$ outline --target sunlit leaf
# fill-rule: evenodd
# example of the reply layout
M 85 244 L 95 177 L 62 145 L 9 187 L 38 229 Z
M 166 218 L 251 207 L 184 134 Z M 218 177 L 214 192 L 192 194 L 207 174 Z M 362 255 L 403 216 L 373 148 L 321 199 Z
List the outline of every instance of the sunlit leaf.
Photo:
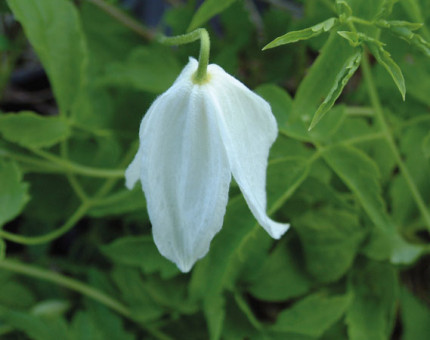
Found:
M 13 13 L 23 26 L 28 38 L 38 55 L 48 75 L 61 112 L 68 114 L 78 97 L 85 79 L 85 69 L 88 58 L 86 44 L 77 10 L 71 1 L 65 0 L 7 0 Z
M 19 113 L 0 114 L 0 132 L 5 139 L 25 147 L 36 148 L 52 146 L 63 140 L 67 139 L 72 131 L 66 121 L 58 117 L 48 117 L 39 115 L 33 112 L 24 111 Z
M 335 18 L 329 18 L 323 22 L 308 28 L 302 30 L 289 32 L 282 36 L 278 37 L 268 44 L 262 48 L 265 50 L 272 48 L 283 45 L 296 42 L 302 40 L 306 40 L 318 36 L 323 33 L 329 31 L 337 24 L 338 20 Z

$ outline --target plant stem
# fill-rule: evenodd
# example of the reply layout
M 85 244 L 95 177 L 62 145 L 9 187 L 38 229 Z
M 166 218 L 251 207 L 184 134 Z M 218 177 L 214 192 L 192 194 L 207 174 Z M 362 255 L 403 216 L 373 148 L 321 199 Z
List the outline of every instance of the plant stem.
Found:
M 153 40 L 155 37 L 155 33 L 145 27 L 125 13 L 114 6 L 109 4 L 102 0 L 86 0 L 91 3 L 92 3 L 126 27 L 130 29 L 147 40 Z
M 115 311 L 119 314 L 128 319 L 138 323 L 144 327 L 150 334 L 160 340 L 172 340 L 170 337 L 158 330 L 143 324 L 134 318 L 132 313 L 125 305 L 106 294 L 84 283 L 57 273 L 15 261 L 7 260 L 0 260 L 0 268 L 6 270 L 20 274 L 50 282 L 77 292 L 90 298 L 98 302 Z
M 210 41 L 209 36 L 207 30 L 203 28 L 199 28 L 189 33 L 172 37 L 160 36 L 157 40 L 161 43 L 165 45 L 181 45 L 190 43 L 200 39 L 200 48 L 199 61 L 198 68 L 194 76 L 194 81 L 198 84 L 202 84 L 207 81 L 207 67 L 209 62 L 210 46 Z
M 55 239 L 59 237 L 73 228 L 78 221 L 84 216 L 91 206 L 91 205 L 88 201 L 81 204 L 78 208 L 73 215 L 71 215 L 67 221 L 63 225 L 63 226 L 48 233 L 44 235 L 40 236 L 24 236 L 12 233 L 0 229 L 0 237 L 13 242 L 21 244 L 30 245 L 34 245 L 46 243 Z
M 382 131 L 394 156 L 402 174 L 408 186 L 420 212 L 422 214 L 428 230 L 430 231 L 430 213 L 407 167 L 402 159 L 384 116 L 383 110 L 373 78 L 367 53 L 365 51 L 362 60 L 362 69 L 368 92 L 371 102 L 375 110 L 375 114 L 379 124 L 380 124 Z
M 120 178 L 124 177 L 124 170 L 108 169 L 104 169 L 94 168 L 74 163 L 67 159 L 61 158 L 55 155 L 45 151 L 38 149 L 30 149 L 33 153 L 45 159 L 50 161 L 55 164 L 62 167 L 66 172 L 78 174 L 83 175 L 90 177 L 113 178 Z
M 78 292 L 95 300 L 114 310 L 125 317 L 130 318 L 132 313 L 123 305 L 105 294 L 79 281 L 67 277 L 57 273 L 38 268 L 15 261 L 5 259 L 0 261 L 0 268 L 6 270 L 40 279 L 51 282 Z

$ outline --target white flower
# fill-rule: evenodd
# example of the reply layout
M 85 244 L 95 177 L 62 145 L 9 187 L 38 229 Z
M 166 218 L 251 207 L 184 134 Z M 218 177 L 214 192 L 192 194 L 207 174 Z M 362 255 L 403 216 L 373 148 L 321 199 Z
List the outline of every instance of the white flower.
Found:
M 228 192 L 232 173 L 239 186 L 250 209 L 261 226 L 274 238 L 278 239 L 289 228 L 288 224 L 277 223 L 266 215 L 266 198 L 265 181 L 269 149 L 277 136 L 277 125 L 268 103 L 213 63 L 207 67 L 208 80 L 202 84 L 195 84 L 192 77 L 197 68 L 197 61 L 191 58 L 189 62 L 172 86 L 155 100 L 144 117 L 140 127 L 140 147 L 134 159 L 126 171 L 126 185 L 130 190 L 140 178 L 145 194 L 155 242 L 161 254 L 177 264 L 181 271 L 188 272 L 196 261 L 207 254 L 211 240 L 222 226 L 228 199 Z

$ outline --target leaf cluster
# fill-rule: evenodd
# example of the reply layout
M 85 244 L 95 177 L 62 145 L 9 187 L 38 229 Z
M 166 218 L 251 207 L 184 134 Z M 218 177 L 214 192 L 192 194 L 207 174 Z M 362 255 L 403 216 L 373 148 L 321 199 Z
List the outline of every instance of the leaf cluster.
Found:
M 267 211 L 279 221 L 291 222 L 292 229 L 279 241 L 272 240 L 256 223 L 237 187 L 233 184 L 222 231 L 214 238 L 208 255 L 186 276 L 159 254 L 153 242 L 144 197 L 139 187 L 129 192 L 124 186 L 124 169 L 136 152 L 139 122 L 152 101 L 172 84 L 188 57 L 198 54 L 198 46 L 164 47 L 152 39 L 155 35 L 121 10 L 119 1 L 83 0 L 10 0 L 0 3 L 1 18 L 13 16 L 19 23 L 0 32 L 0 45 L 4 61 L 0 84 L 0 335 L 4 340 L 21 339 L 205 339 L 380 340 L 398 338 L 405 340 L 427 339 L 430 333 L 429 282 L 423 269 L 429 264 L 430 198 L 430 61 L 430 8 L 425 0 L 341 0 L 297 1 L 279 9 L 279 2 L 219 1 L 206 0 L 198 9 L 194 1 L 170 1 L 157 29 L 179 34 L 206 24 L 211 36 L 211 60 L 244 82 L 270 103 L 279 126 L 279 136 L 271 150 L 267 178 Z M 42 102 L 14 102 L 15 77 L 26 65 L 28 40 L 48 78 L 53 98 Z

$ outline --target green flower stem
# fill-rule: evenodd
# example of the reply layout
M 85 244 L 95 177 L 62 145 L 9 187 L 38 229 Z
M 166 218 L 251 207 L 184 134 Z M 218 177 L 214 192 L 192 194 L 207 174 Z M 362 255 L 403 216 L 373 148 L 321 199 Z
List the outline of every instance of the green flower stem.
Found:
M 58 273 L 39 268 L 19 262 L 10 260 L 0 260 L 0 269 L 6 270 L 31 277 L 50 282 L 63 287 L 70 289 L 88 297 L 98 302 L 115 311 L 119 314 L 128 319 L 137 322 L 147 330 L 153 336 L 160 340 L 172 340 L 170 337 L 158 330 L 143 324 L 137 320 L 133 318 L 133 314 L 125 305 L 106 294 L 82 282 L 65 276 Z
M 200 39 L 200 48 L 199 61 L 198 68 L 194 76 L 194 81 L 199 84 L 201 84 L 207 81 L 207 67 L 209 62 L 210 46 L 210 41 L 208 33 L 206 29 L 200 28 L 186 34 L 170 37 L 162 36 L 157 39 L 161 44 L 167 45 L 181 45 L 190 43 Z
M 197 71 L 194 77 L 194 81 L 198 84 L 203 84 L 207 79 L 207 74 L 206 72 L 209 60 L 210 46 L 210 41 L 208 33 L 205 29 L 200 28 L 187 34 L 171 37 L 167 37 L 163 35 L 156 36 L 153 32 L 149 30 L 132 18 L 114 6 L 111 5 L 102 0 L 86 0 L 95 5 L 122 24 L 136 33 L 148 40 L 153 40 L 155 39 L 161 43 L 167 45 L 178 45 L 187 44 L 199 40 L 201 43 L 200 48 L 199 63 Z
M 362 68 L 369 96 L 372 104 L 375 110 L 375 114 L 383 133 L 394 156 L 402 174 L 418 207 L 418 208 L 424 219 L 428 230 L 430 231 L 430 213 L 409 171 L 409 170 L 403 161 L 384 116 L 383 110 L 372 75 L 371 69 L 367 54 L 365 51 L 362 61 Z

